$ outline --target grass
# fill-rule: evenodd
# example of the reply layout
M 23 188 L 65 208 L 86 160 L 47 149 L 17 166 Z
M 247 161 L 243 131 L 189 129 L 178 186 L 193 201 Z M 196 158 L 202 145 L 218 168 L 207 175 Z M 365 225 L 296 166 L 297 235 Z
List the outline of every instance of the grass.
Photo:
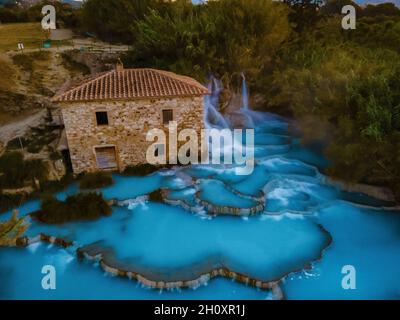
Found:
M 46 66 L 51 58 L 51 53 L 48 51 L 36 51 L 25 54 L 20 53 L 15 55 L 12 57 L 14 65 L 18 66 L 21 70 L 27 73 L 29 77 L 29 86 L 33 89 L 38 93 L 42 95 L 48 96 L 52 96 L 54 92 L 50 92 L 43 84 L 43 78 L 44 76 L 43 71 Z
M 25 49 L 40 48 L 43 40 L 47 38 L 46 34 L 43 30 L 40 23 L 10 23 L 8 24 L 0 24 L 0 52 L 5 52 L 11 50 L 18 50 L 18 43 L 23 43 Z
M 12 57 L 12 59 L 14 64 L 20 67 L 23 71 L 28 72 L 33 72 L 33 65 L 34 61 L 33 60 L 29 55 L 23 54 L 18 54 Z
M 48 61 L 50 58 L 50 52 L 46 51 L 37 51 L 33 52 L 29 52 L 28 54 L 22 53 L 17 54 L 13 56 L 13 63 L 21 67 L 23 71 L 29 72 L 33 72 L 34 70 L 34 62 L 37 61 Z
M 46 65 L 51 58 L 51 53 L 47 51 L 39 51 L 23 54 L 20 53 L 12 56 L 12 62 L 0 57 L 0 110 L 5 112 L 0 114 L 0 121 L 5 122 L 7 121 L 7 113 L 17 115 L 26 110 L 31 110 L 41 108 L 41 104 L 32 93 L 38 93 L 43 95 L 50 96 L 53 94 L 50 90 L 45 87 L 43 83 L 43 65 Z M 20 93 L 16 88 L 17 78 L 29 91 L 29 93 Z M 20 81 L 20 74 L 16 69 L 20 69 L 24 75 L 24 80 Z
M 22 54 L 22 53 L 14 55 L 12 59 L 13 59 L 13 63 L 18 66 L 24 71 L 29 72 L 33 72 L 34 70 L 34 65 L 35 61 L 48 61 L 50 58 L 50 52 L 46 51 L 36 51 L 38 52 L 33 52 L 26 54 Z
M 15 85 L 15 79 L 16 71 L 12 64 L 2 57 L 0 57 L 0 76 L 1 74 L 0 81 L 0 90 L 4 90 L 7 91 L 13 89 Z

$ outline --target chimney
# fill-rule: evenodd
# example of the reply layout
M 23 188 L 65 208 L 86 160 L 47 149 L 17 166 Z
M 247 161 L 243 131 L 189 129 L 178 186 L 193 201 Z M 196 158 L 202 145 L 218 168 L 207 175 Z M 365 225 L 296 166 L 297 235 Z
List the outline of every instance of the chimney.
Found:
M 124 69 L 123 63 L 122 62 L 120 58 L 118 58 L 118 60 L 116 64 L 116 71 L 123 71 Z

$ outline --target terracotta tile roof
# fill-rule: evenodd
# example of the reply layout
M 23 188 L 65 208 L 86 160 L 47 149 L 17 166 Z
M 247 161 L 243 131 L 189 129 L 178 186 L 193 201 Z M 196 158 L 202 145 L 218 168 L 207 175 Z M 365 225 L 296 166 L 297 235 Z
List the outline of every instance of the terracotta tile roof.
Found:
M 136 99 L 151 98 L 176 97 L 199 96 L 209 94 L 208 89 L 192 78 L 175 74 L 170 72 L 153 69 L 124 69 L 120 68 L 83 79 L 79 84 L 76 84 L 65 91 L 52 98 L 53 102 L 67 102 L 101 100 L 114 99 L 118 100 L 123 99 L 129 100 Z

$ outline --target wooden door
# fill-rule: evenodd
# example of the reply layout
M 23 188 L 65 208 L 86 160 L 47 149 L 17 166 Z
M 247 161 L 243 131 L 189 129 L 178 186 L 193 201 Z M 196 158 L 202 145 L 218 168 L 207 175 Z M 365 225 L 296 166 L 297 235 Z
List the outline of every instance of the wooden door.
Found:
M 97 165 L 99 169 L 114 169 L 118 167 L 117 163 L 115 147 L 99 147 L 95 149 L 96 153 Z

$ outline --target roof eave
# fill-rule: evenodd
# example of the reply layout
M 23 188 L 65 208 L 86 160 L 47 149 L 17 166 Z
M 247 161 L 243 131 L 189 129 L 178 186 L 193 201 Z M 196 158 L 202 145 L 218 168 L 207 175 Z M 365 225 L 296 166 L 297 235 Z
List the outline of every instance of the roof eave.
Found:
M 135 101 L 142 100 L 163 99 L 185 98 L 196 97 L 200 97 L 208 95 L 211 95 L 210 91 L 205 93 L 198 94 L 182 95 L 160 96 L 140 97 L 136 97 L 108 98 L 89 99 L 69 100 L 59 100 L 58 101 L 59 97 L 56 97 L 50 100 L 53 102 L 58 104 L 61 103 L 66 104 L 70 103 L 89 102 L 96 102 L 117 101 Z

